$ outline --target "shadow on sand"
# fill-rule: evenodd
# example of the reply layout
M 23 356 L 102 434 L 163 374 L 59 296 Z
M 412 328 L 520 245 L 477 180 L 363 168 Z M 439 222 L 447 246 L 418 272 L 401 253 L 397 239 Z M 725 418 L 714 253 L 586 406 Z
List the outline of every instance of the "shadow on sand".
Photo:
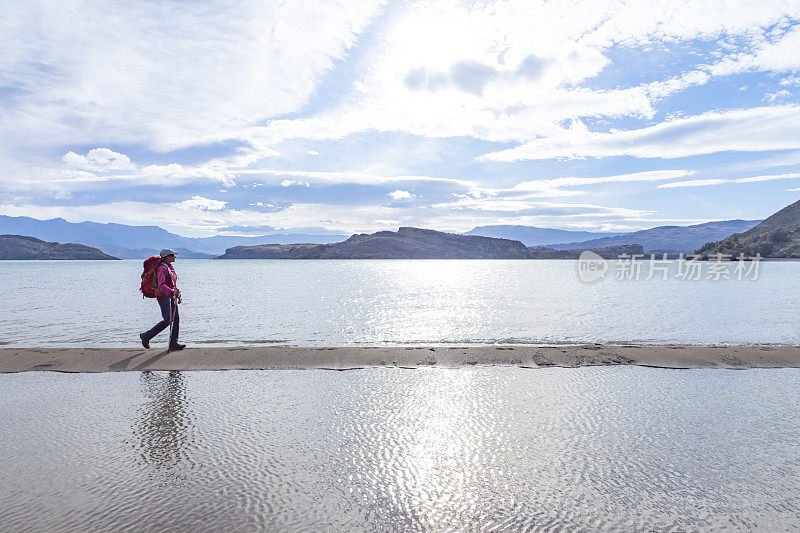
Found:
M 146 369 L 150 365 L 166 356 L 170 352 L 168 349 L 155 354 L 151 357 L 140 363 L 132 367 L 130 367 L 131 362 L 145 352 L 141 352 L 116 362 L 108 366 L 108 370 L 113 371 L 125 371 L 129 370 L 138 371 Z

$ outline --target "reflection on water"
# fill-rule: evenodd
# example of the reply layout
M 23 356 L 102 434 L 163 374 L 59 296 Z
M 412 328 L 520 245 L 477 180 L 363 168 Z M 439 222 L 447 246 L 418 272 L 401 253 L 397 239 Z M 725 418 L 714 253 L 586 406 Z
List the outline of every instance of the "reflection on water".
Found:
M 796 445 L 800 427 L 800 370 L 682 371 L 631 367 L 526 369 L 510 367 L 375 369 L 348 372 L 308 371 L 250 371 L 82 375 L 31 373 L 0 376 L 0 530 L 59 530 L 136 531 L 145 530 L 396 531 L 489 530 L 494 531 L 783 530 L 800 528 L 800 448 Z
M 136 438 L 135 447 L 137 454 L 145 464 L 155 468 L 170 477 L 180 476 L 183 469 L 193 467 L 189 452 L 192 445 L 193 433 L 193 423 L 186 395 L 186 391 L 181 372 L 171 371 L 165 374 L 146 371 L 140 374 L 141 389 L 146 400 L 139 408 L 139 416 L 133 421 L 133 432 Z
M 350 404 L 355 414 L 333 421 L 333 428 L 346 445 L 338 471 L 350 474 L 346 480 L 371 519 L 392 529 L 438 530 L 485 522 L 491 513 L 502 507 L 503 501 L 493 501 L 492 494 L 507 494 L 502 466 L 498 471 L 494 446 L 502 438 L 503 430 L 493 412 L 498 406 L 493 394 L 475 383 L 477 377 L 471 372 L 453 373 L 448 380 L 436 373 L 420 372 L 400 389 L 387 397 L 387 390 L 379 389 L 353 399 L 360 405 Z

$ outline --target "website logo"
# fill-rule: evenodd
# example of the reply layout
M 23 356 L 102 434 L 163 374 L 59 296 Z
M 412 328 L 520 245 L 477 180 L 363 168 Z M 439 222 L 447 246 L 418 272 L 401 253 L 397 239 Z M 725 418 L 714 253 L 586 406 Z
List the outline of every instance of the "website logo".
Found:
M 578 276 L 580 280 L 586 283 L 591 283 L 603 279 L 609 267 L 607 261 L 598 254 L 590 250 L 586 250 L 581 253 L 578 260 Z

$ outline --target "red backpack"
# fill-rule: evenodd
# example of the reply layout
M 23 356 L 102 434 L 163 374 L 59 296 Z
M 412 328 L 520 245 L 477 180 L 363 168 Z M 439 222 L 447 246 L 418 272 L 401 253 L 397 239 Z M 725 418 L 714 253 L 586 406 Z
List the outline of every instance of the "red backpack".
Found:
M 142 292 L 143 297 L 156 298 L 163 296 L 162 291 L 158 290 L 157 269 L 162 263 L 162 257 L 159 255 L 154 255 L 145 260 L 143 264 L 143 271 L 141 278 L 140 292 Z

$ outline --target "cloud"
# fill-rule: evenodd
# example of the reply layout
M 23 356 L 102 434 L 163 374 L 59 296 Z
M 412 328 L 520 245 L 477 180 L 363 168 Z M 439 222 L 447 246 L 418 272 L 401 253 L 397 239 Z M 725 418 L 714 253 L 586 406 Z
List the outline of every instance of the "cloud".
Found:
M 308 181 L 297 180 L 293 180 L 285 179 L 280 182 L 281 187 L 301 186 L 310 187 L 310 185 Z
M 741 178 L 734 180 L 735 182 L 740 183 L 747 183 L 768 181 L 786 179 L 793 179 L 800 178 L 800 173 L 785 173 L 783 174 L 767 175 L 763 175 Z
M 280 209 L 280 207 L 276 205 L 275 204 L 258 201 L 259 202 L 254 202 L 247 204 L 250 206 L 259 207 L 269 209 Z
M 711 6 L 689 1 L 648 2 L 646 10 L 640 5 L 600 1 L 589 11 L 581 4 L 517 1 L 464 4 L 448 1 L 425 2 L 401 12 L 357 83 L 356 98 L 328 112 L 311 117 L 272 121 L 267 127 L 241 132 L 256 145 L 270 145 L 288 138 L 337 139 L 359 131 L 400 131 L 428 137 L 467 136 L 491 141 L 523 143 L 560 134 L 562 122 L 580 119 L 653 118 L 657 100 L 726 74 L 721 59 L 759 51 L 761 59 L 752 68 L 763 70 L 800 67 L 800 55 L 794 41 L 794 30 L 765 30 L 771 26 L 784 28 L 788 19 L 800 17 L 800 8 L 772 0 L 756 7 L 744 0 L 730 4 Z M 633 48 L 646 60 L 651 49 L 654 62 L 673 44 L 706 43 L 718 38 L 718 53 L 696 54 L 684 59 L 689 70 L 664 80 L 651 81 L 625 88 L 625 82 L 613 82 L 609 88 L 591 80 L 611 65 L 610 49 Z M 641 79 L 623 65 L 615 68 L 633 79 Z M 531 33 L 530 20 L 547 21 Z M 783 63 L 766 57 L 784 57 Z
M 524 181 L 516 184 L 509 188 L 472 187 L 466 194 L 457 196 L 465 198 L 502 197 L 518 200 L 532 198 L 540 198 L 584 195 L 587 191 L 564 189 L 579 186 L 589 186 L 604 183 L 611 183 L 660 181 L 689 176 L 695 172 L 686 170 L 677 169 L 675 170 L 656 170 L 609 176 L 589 177 L 565 177 Z
M 777 30 L 777 36 L 770 42 L 767 35 L 754 31 L 749 32 L 752 41 L 750 45 L 752 52 L 742 52 L 724 56 L 723 59 L 707 65 L 700 65 L 698 69 L 689 71 L 665 81 L 658 81 L 647 84 L 645 88 L 651 97 L 662 98 L 691 87 L 705 84 L 713 79 L 751 71 L 778 72 L 794 71 L 800 68 L 800 56 L 797 52 L 800 48 L 800 30 L 793 28 L 786 30 L 784 28 Z M 778 98 L 789 96 L 788 91 L 778 91 L 764 96 L 763 101 L 773 102 Z M 783 85 L 792 85 L 796 77 L 788 76 L 779 83 Z M 748 89 L 748 85 L 739 86 L 740 93 Z
M 497 197 L 488 197 L 478 198 L 464 197 L 454 201 L 438 203 L 433 205 L 433 209 L 445 209 L 467 211 L 478 211 L 515 213 L 519 215 L 544 215 L 561 218 L 582 217 L 602 218 L 611 217 L 615 218 L 644 217 L 657 212 L 653 210 L 612 207 L 583 203 L 561 203 Z
M 544 202 L 540 198 L 548 198 L 586 194 L 586 191 L 571 190 L 566 188 L 578 186 L 589 186 L 604 183 L 627 182 L 644 182 L 665 180 L 691 175 L 692 171 L 682 170 L 657 170 L 610 176 L 592 177 L 567 177 L 524 181 L 507 188 L 475 187 L 462 194 L 455 193 L 453 200 L 433 203 L 429 208 L 445 212 L 466 211 L 475 213 L 492 212 L 504 217 L 516 212 L 517 216 L 528 215 L 559 217 L 579 217 L 592 216 L 602 219 L 608 217 L 645 217 L 656 212 L 651 210 L 635 210 L 624 208 L 608 207 L 585 203 L 575 204 Z
M 4 86 L 19 90 L 19 97 L 0 100 L 0 141 L 14 146 L 26 145 L 87 144 L 110 138 L 116 144 L 138 144 L 162 151 L 190 145 L 200 136 L 225 136 L 224 131 L 298 110 L 314 92 L 316 83 L 343 57 L 381 9 L 381 0 L 336 0 L 322 4 L 298 2 L 277 3 L 245 2 L 232 9 L 222 0 L 189 5 L 179 1 L 80 3 L 80 7 L 44 0 L 32 0 L 22 5 L 5 2 L 0 28 L 5 44 L 0 64 Z
M 469 137 L 495 142 L 523 141 L 559 132 L 561 122 L 579 117 L 604 118 L 634 117 L 649 118 L 655 113 L 646 89 L 640 87 L 597 91 L 579 87 L 569 88 L 558 86 L 564 80 L 550 81 L 557 86 L 534 87 L 531 82 L 520 78 L 519 82 L 499 81 L 485 87 L 481 97 L 448 85 L 439 90 L 417 91 L 408 89 L 399 79 L 398 89 L 380 91 L 359 101 L 310 118 L 275 120 L 264 126 L 244 129 L 237 134 L 255 146 L 272 146 L 289 139 L 308 139 L 312 140 L 339 139 L 358 132 L 399 132 L 426 137 Z
M 210 211 L 220 211 L 224 209 L 227 202 L 215 200 L 199 196 L 194 196 L 190 199 L 174 204 L 177 207 L 181 209 L 194 209 Z
M 783 78 L 779 83 L 783 86 L 800 86 L 800 75 L 791 75 Z
M 431 204 L 432 209 L 448 212 L 493 213 L 499 218 L 534 216 L 543 219 L 558 220 L 557 227 L 562 227 L 566 220 L 577 218 L 591 217 L 599 222 L 607 218 L 648 220 L 648 216 L 657 212 L 653 210 L 603 206 L 589 203 L 564 203 L 540 200 L 544 198 L 551 198 L 584 195 L 586 191 L 569 189 L 578 186 L 590 186 L 606 183 L 624 183 L 662 181 L 692 175 L 692 171 L 678 169 L 649 171 L 617 175 L 594 177 L 566 177 L 524 181 L 507 188 L 474 187 L 465 194 L 454 194 L 453 200 Z M 490 222 L 495 225 L 501 222 Z
M 792 93 L 785 89 L 774 92 L 765 94 L 761 101 L 767 101 L 773 104 L 776 100 L 788 98 Z
M 234 186 L 234 172 L 228 168 L 228 162 L 217 160 L 194 166 L 185 166 L 176 163 L 140 166 L 129 162 L 127 156 L 110 151 L 116 157 L 110 157 L 107 161 L 92 155 L 93 150 L 85 157 L 69 151 L 62 159 L 69 165 L 92 170 L 66 170 L 55 168 L 34 167 L 23 173 L 6 175 L 0 182 L 9 189 L 19 190 L 34 188 L 67 190 L 84 190 L 100 188 L 105 184 L 124 181 L 126 185 L 140 187 L 147 186 L 173 187 L 190 183 L 207 181 L 218 182 L 226 186 Z
M 752 51 L 732 55 L 709 67 L 708 72 L 716 76 L 727 76 L 752 71 L 762 71 L 783 72 L 795 70 L 800 66 L 800 57 L 796 54 L 800 47 L 800 30 L 797 26 L 789 27 L 784 25 L 782 29 L 778 29 L 776 38 L 763 34 L 753 43 Z M 792 18 L 798 18 L 796 11 Z M 758 31 L 753 34 L 758 36 Z
M 554 135 L 529 142 L 517 147 L 483 155 L 478 160 L 511 162 L 515 161 L 564 157 L 592 157 L 631 156 L 641 158 L 677 158 L 732 150 L 745 151 L 779 150 L 800 148 L 800 106 L 760 107 L 719 112 L 710 112 L 690 117 L 670 120 L 643 129 L 614 131 L 608 133 L 592 132 L 578 121 Z
M 532 81 L 538 80 L 550 62 L 531 54 L 522 61 L 515 70 L 501 70 L 474 60 L 464 59 L 457 61 L 445 72 L 429 71 L 425 66 L 416 68 L 408 72 L 403 80 L 405 86 L 410 89 L 416 91 L 422 90 L 435 91 L 452 87 L 469 94 L 482 97 L 486 85 L 494 81 L 502 80 L 512 82 L 517 79 Z
M 257 169 L 233 170 L 234 175 L 251 177 L 258 176 L 262 178 L 273 177 L 288 177 L 296 179 L 282 179 L 280 183 L 283 186 L 311 183 L 328 184 L 346 184 L 377 185 L 406 182 L 429 182 L 451 184 L 459 187 L 468 188 L 476 186 L 477 181 L 454 178 L 448 178 L 420 175 L 392 175 L 386 176 L 374 173 L 351 171 L 315 171 L 293 170 Z M 288 181 L 287 185 L 282 184 Z
M 60 200 L 67 200 L 72 198 L 73 194 L 69 191 L 54 191 L 51 195 L 53 199 Z
M 668 188 L 691 187 L 706 186 L 717 185 L 725 183 L 730 183 L 735 180 L 721 179 L 702 179 L 698 180 L 675 182 L 658 185 L 657 188 Z
M 544 180 L 538 180 L 523 182 L 513 187 L 512 190 L 536 190 L 542 187 L 551 188 L 592 185 L 601 183 L 628 182 L 657 181 L 682 177 L 693 174 L 693 171 L 679 169 L 674 170 L 658 170 L 608 176 L 590 177 L 569 177 L 555 178 Z
M 460 90 L 478 96 L 482 95 L 485 85 L 498 73 L 491 67 L 472 60 L 464 60 L 456 63 L 451 67 L 450 76 L 451 83 Z
M 135 168 L 128 156 L 111 150 L 107 148 L 93 148 L 85 156 L 69 151 L 62 157 L 62 161 L 72 168 L 94 171 L 127 170 L 131 170 Z
M 732 179 L 707 179 L 684 181 L 674 182 L 658 185 L 657 188 L 673 188 L 688 187 L 711 186 L 729 183 L 749 183 L 788 179 L 796 179 L 800 178 L 800 173 L 785 173 L 787 174 L 768 175 L 764 175 Z
M 0 202 L 39 196 L 51 204 L 58 193 L 71 204 L 106 199 L 102 206 L 48 206 L 68 214 L 149 221 L 163 210 L 166 224 L 201 232 L 234 225 L 306 226 L 326 224 L 346 231 L 375 228 L 377 220 L 455 229 L 482 223 L 594 224 L 617 228 L 646 223 L 652 213 L 615 212 L 610 218 L 588 208 L 545 207 L 539 198 L 586 198 L 580 205 L 614 204 L 648 206 L 646 197 L 626 198 L 634 182 L 680 180 L 700 186 L 687 169 L 626 174 L 630 161 L 581 162 L 570 158 L 602 157 L 673 158 L 733 151 L 800 149 L 798 105 L 727 109 L 715 106 L 754 105 L 765 91 L 777 96 L 771 103 L 791 103 L 800 69 L 800 4 L 783 0 L 727 1 L 656 0 L 646 3 L 600 0 L 592 3 L 526 0 L 475 2 L 433 0 L 408 4 L 342 0 L 318 4 L 245 2 L 233 10 L 219 0 L 194 5 L 176 1 L 71 5 L 35 0 L 5 6 L 0 28 L 6 44 L 0 60 Z M 338 205 L 339 186 L 317 204 L 285 204 L 235 185 L 252 180 L 270 187 L 287 186 L 276 194 L 291 197 L 295 186 L 364 185 L 387 191 L 424 191 L 418 201 L 366 206 Z M 413 137 L 441 157 L 426 160 L 397 154 L 379 162 L 345 157 L 392 136 Z M 182 204 L 132 204 L 125 199 L 180 185 Z M 231 191 L 219 210 L 204 202 L 220 185 Z M 240 149 L 233 154 L 206 162 L 218 144 Z M 14 209 L 27 204 L 33 213 L 45 212 L 31 200 L 14 200 Z M 550 159 L 544 164 L 499 165 L 495 163 Z M 303 156 L 308 169 L 296 168 L 292 159 Z M 590 188 L 600 183 L 619 183 L 619 187 Z M 281 206 L 271 213 L 267 198 Z M 752 89 L 736 91 L 745 81 Z M 449 192 L 453 202 L 439 201 Z
M 403 200 L 407 200 L 411 199 L 413 195 L 410 192 L 398 189 L 394 191 L 387 194 L 389 196 L 393 199 L 397 201 Z
M 174 2 L 117 4 L 110 20 L 107 5 L 84 4 L 79 11 L 39 0 L 32 0 L 22 9 L 6 8 L 0 32 L 9 37 L 0 65 L 7 87 L 19 95 L 0 104 L 0 123 L 14 125 L 0 131 L 0 141 L 14 144 L 90 143 L 100 138 L 165 150 L 224 139 L 255 140 L 255 152 L 274 155 L 273 144 L 289 138 L 336 138 L 353 131 L 401 131 L 430 136 L 466 135 L 491 140 L 523 142 L 555 132 L 560 121 L 584 117 L 653 116 L 652 98 L 743 68 L 786 69 L 798 64 L 797 30 L 775 31 L 800 15 L 800 9 L 787 2 L 738 0 L 715 6 L 683 0 L 649 2 L 647 7 L 600 0 L 590 10 L 579 4 L 518 0 L 472 4 L 442 0 L 384 9 L 382 2 L 333 1 L 322 6 L 300 3 L 245 3 L 235 11 L 213 1 L 200 10 Z M 578 87 L 610 65 L 609 50 L 616 47 L 639 47 L 729 37 L 743 41 L 727 63 L 720 62 L 715 72 L 693 71 L 662 83 L 626 89 Z M 353 87 L 341 105 L 308 118 L 301 110 L 318 91 L 366 31 L 387 12 L 392 18 L 365 42 L 365 59 L 354 80 L 344 80 L 341 86 Z M 267 121 L 291 113 L 300 114 L 297 118 Z M 170 27 L 159 23 L 168 15 Z M 530 21 L 538 21 L 532 33 Z
M 258 235 L 268 233 L 274 233 L 280 229 L 269 225 L 235 225 L 231 226 L 224 226 L 217 229 L 221 233 L 253 234 Z
M 40 12 L 43 32 L 28 32 L 29 19 L 12 13 L 0 26 L 4 34 L 21 36 L 0 60 L 0 67 L 13 85 L 24 87 L 25 98 L 0 108 L 0 119 L 15 127 L 5 132 L 8 141 L 85 143 L 100 138 L 163 150 L 229 139 L 253 143 L 253 154 L 275 156 L 274 145 L 284 140 L 338 138 L 359 131 L 401 131 L 432 137 L 468 136 L 487 140 L 524 142 L 559 135 L 561 122 L 581 118 L 653 117 L 653 99 L 708 81 L 714 72 L 696 69 L 670 79 L 628 88 L 591 88 L 578 86 L 610 66 L 609 49 L 732 35 L 740 37 L 765 68 L 787 68 L 797 62 L 794 30 L 767 39 L 764 28 L 798 14 L 798 9 L 780 2 L 762 2 L 756 10 L 748 1 L 733 2 L 722 9 L 681 1 L 649 3 L 647 10 L 606 0 L 587 11 L 583 6 L 522 1 L 468 5 L 442 0 L 391 10 L 392 18 L 373 39 L 362 68 L 342 105 L 306 116 L 270 121 L 264 120 L 301 111 L 332 69 L 382 11 L 382 2 L 337 1 L 323 7 L 288 4 L 244 5 L 240 14 L 224 9 L 171 9 L 171 2 L 119 7 L 120 16 L 107 21 L 105 8 L 88 5 L 78 14 L 48 6 L 41 0 L 26 4 L 28 12 Z M 169 30 L 156 23 L 168 11 L 174 24 Z M 303 19 L 302 27 L 289 30 L 291 21 Z M 531 33 L 530 20 L 543 21 Z M 702 16 L 711 8 L 715 16 Z

